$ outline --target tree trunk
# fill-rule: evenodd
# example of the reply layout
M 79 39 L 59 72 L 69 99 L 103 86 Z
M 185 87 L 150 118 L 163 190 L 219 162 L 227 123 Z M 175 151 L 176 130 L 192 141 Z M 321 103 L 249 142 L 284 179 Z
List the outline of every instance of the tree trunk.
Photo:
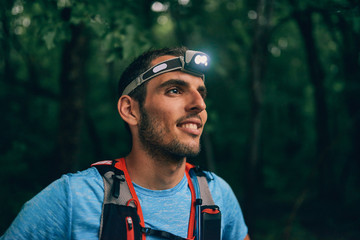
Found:
M 14 80 L 14 71 L 11 64 L 10 63 L 10 52 L 11 48 L 10 44 L 11 40 L 10 26 L 10 22 L 7 15 L 7 9 L 9 9 L 11 5 L 9 1 L 5 1 L 1 3 L 0 8 L 0 19 L 2 27 L 2 30 L 4 37 L 0 38 L 0 42 L 2 50 L 2 55 L 0 59 L 1 60 L 3 61 L 4 69 L 3 75 L 1 76 L 1 80 L 8 83 L 12 83 Z
M 72 37 L 70 41 L 65 44 L 62 57 L 62 66 L 60 78 L 60 99 L 59 122 L 59 127 L 57 153 L 58 159 L 56 165 L 59 174 L 66 172 L 71 171 L 73 166 L 76 165 L 78 157 L 77 155 L 79 150 L 81 130 L 84 120 L 84 109 L 86 77 L 85 71 L 87 50 L 87 39 L 84 26 L 82 24 L 78 25 L 72 25 L 71 28 Z
M 334 178 L 332 170 L 333 164 L 329 152 L 330 140 L 328 126 L 328 112 L 326 100 L 326 94 L 324 86 L 325 74 L 323 67 L 318 56 L 318 52 L 313 34 L 312 11 L 303 11 L 301 12 L 295 12 L 294 15 L 296 21 L 303 38 L 306 54 L 310 79 L 314 89 L 315 118 L 316 146 L 317 152 L 315 156 L 317 162 L 318 174 L 318 188 L 320 196 L 325 197 L 329 196 L 331 193 L 331 186 L 333 186 L 333 180 Z
M 247 208 L 251 208 L 255 194 L 255 189 L 259 189 L 261 174 L 261 135 L 262 129 L 261 129 L 263 117 L 263 82 L 267 66 L 268 46 L 270 38 L 271 22 L 273 7 L 273 0 L 258 0 L 257 5 L 257 12 L 258 16 L 254 31 L 253 43 L 251 51 L 250 68 L 250 72 L 249 74 L 251 86 L 251 100 L 252 108 L 250 136 L 250 144 L 248 156 L 247 167 L 245 204 Z
M 339 29 L 342 34 L 343 44 L 343 68 L 345 83 L 345 88 L 344 95 L 346 104 L 352 125 L 352 130 L 350 133 L 350 141 L 353 145 L 341 175 L 338 185 L 341 190 L 341 196 L 345 196 L 347 181 L 352 174 L 350 173 L 360 176 L 356 173 L 360 172 L 360 93 L 360 65 L 359 61 L 360 51 L 360 34 L 353 31 L 354 27 L 346 21 L 343 17 L 339 17 Z M 360 177 L 357 178 L 357 183 L 360 184 Z

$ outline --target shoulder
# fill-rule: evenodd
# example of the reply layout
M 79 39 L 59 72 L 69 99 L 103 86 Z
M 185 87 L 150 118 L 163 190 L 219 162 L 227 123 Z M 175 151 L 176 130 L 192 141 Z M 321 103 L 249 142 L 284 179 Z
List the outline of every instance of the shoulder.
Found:
M 206 171 L 204 171 L 208 180 L 208 182 L 209 188 L 213 196 L 221 196 L 226 197 L 229 195 L 234 195 L 232 189 L 228 183 L 222 178 L 216 174 L 212 172 Z
M 99 173 L 96 169 L 97 168 L 92 167 L 82 171 L 79 171 L 75 173 L 70 173 L 62 175 L 61 177 L 53 182 L 41 191 L 40 193 L 52 191 L 57 190 L 61 192 L 62 191 L 66 191 L 78 188 L 80 188 L 85 185 L 102 183 L 102 179 L 100 174 Z
M 66 179 L 66 180 L 70 186 L 71 189 L 74 189 L 89 186 L 97 186 L 102 187 L 103 185 L 103 181 L 101 176 L 95 167 L 92 167 L 82 171 L 78 171 L 77 173 L 71 173 L 64 175 L 63 175 L 61 179 Z
M 39 205 L 40 209 L 42 204 L 48 208 L 46 209 L 52 209 L 59 210 L 59 208 L 64 208 L 64 213 L 65 212 L 72 208 L 73 203 L 76 203 L 76 195 L 79 195 L 79 193 L 86 194 L 86 192 L 95 191 L 102 191 L 103 189 L 102 179 L 100 175 L 95 168 L 89 168 L 89 169 L 75 173 L 64 174 L 58 179 L 53 182 L 45 188 L 24 205 L 25 208 L 33 209 L 31 205 Z M 48 199 L 52 199 L 52 201 L 48 201 Z
M 210 172 L 206 171 L 205 173 L 207 176 L 209 189 L 216 205 L 219 205 L 219 207 L 222 207 L 222 210 L 232 209 L 231 205 L 234 205 L 239 206 L 238 200 L 237 199 L 231 187 L 223 178 L 212 172 Z
M 22 209 L 5 234 L 2 239 L 69 239 L 74 226 L 72 222 L 76 216 L 76 206 L 81 202 L 86 202 L 86 198 L 99 195 L 94 193 L 87 195 L 88 192 L 93 192 L 101 191 L 102 183 L 101 177 L 96 169 L 91 168 L 84 171 L 72 174 L 67 174 L 63 176 L 49 185 L 25 204 Z M 96 196 L 91 198 L 98 199 Z M 81 201 L 78 199 L 84 199 Z M 41 231 L 36 230 L 41 229 Z
M 58 179 L 53 182 L 36 195 L 33 199 L 26 203 L 27 204 L 36 203 L 44 198 L 45 202 L 47 198 L 51 196 L 51 198 L 59 200 L 67 198 L 69 201 L 74 191 L 75 192 L 80 190 L 84 190 L 88 186 L 101 183 L 101 177 L 97 171 L 97 170 L 93 168 L 89 168 L 89 169 L 75 173 L 64 174 Z
M 74 173 L 70 173 L 62 175 L 62 177 L 52 183 L 41 192 L 39 193 L 42 194 L 56 196 L 59 198 L 68 198 L 69 201 L 74 202 L 74 197 L 76 198 L 77 195 L 81 194 L 81 195 L 96 191 L 103 191 L 103 181 L 101 176 L 96 169 L 92 167 L 85 170 Z
M 93 167 L 76 173 L 68 174 L 64 175 L 62 178 L 66 179 L 68 186 L 69 198 L 71 203 L 72 209 L 72 214 L 74 219 L 83 217 L 87 214 L 90 216 L 95 216 L 99 214 L 99 210 L 103 201 L 104 193 L 104 185 L 102 177 L 99 173 L 96 168 Z
M 228 183 L 221 177 L 214 173 L 205 171 L 208 178 L 208 183 L 211 194 L 216 205 L 218 205 L 222 214 L 222 239 L 244 239 L 247 233 L 247 227 L 244 220 L 242 211 L 239 203 L 232 189 Z

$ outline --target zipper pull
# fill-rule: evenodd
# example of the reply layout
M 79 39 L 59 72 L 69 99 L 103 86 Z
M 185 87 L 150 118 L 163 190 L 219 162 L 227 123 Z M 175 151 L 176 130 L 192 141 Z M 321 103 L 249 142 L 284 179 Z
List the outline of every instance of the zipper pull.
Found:
M 126 217 L 127 224 L 128 226 L 128 230 L 132 230 L 133 226 L 133 222 L 131 217 Z
M 131 217 L 126 217 L 125 222 L 126 220 L 127 236 L 127 240 L 134 240 L 135 238 L 134 230 L 133 221 Z

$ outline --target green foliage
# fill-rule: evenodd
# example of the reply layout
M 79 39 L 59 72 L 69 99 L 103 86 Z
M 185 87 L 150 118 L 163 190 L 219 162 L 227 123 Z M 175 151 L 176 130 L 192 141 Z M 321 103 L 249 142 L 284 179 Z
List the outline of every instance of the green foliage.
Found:
M 0 197 L 0 234 L 4 231 L 26 201 L 59 176 L 54 167 L 59 160 L 57 150 L 59 145 L 61 96 L 61 77 L 68 59 L 63 59 L 66 48 L 76 38 L 74 29 L 84 29 L 79 38 L 85 37 L 88 43 L 85 70 L 82 76 L 85 86 L 82 109 L 84 115 L 78 136 L 76 160 L 68 171 L 77 171 L 88 167 L 93 161 L 121 157 L 130 150 L 130 138 L 117 113 L 117 82 L 123 70 L 133 58 L 149 48 L 182 45 L 206 51 L 211 55 L 213 68 L 206 79 L 208 91 L 207 107 L 209 118 L 206 128 L 207 141 L 203 141 L 204 149 L 198 160 L 202 165 L 215 168 L 216 172 L 231 184 L 241 203 L 253 239 L 356 239 L 359 234 L 359 177 L 360 95 L 360 44 L 360 8 L 354 1 L 340 0 L 304 1 L 285 0 L 273 1 L 176 0 L 162 1 L 130 0 L 114 1 L 110 0 L 98 1 L 45 0 L 31 1 L 16 0 L 0 3 L 0 165 L 0 184 L 2 193 Z M 261 125 L 257 152 L 258 162 L 250 177 L 252 139 L 254 120 L 254 108 L 252 70 L 256 49 L 264 49 L 261 85 Z M 303 33 L 300 29 L 301 17 L 309 13 L 313 31 L 311 35 L 316 47 L 311 50 L 319 59 L 326 78 L 320 87 L 314 84 Z M 319 126 L 315 124 L 319 111 L 316 93 L 320 89 L 324 91 L 327 114 L 328 145 L 319 150 Z M 255 36 L 265 23 L 263 17 L 270 17 L 265 37 L 255 44 Z M 262 3 L 271 5 L 269 16 L 261 15 Z

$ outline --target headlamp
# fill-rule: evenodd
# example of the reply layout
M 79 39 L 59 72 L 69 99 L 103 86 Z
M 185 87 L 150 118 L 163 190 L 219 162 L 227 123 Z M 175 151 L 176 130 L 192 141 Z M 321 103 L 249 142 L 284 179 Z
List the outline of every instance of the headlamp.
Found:
M 200 77 L 205 81 L 205 73 L 209 67 L 209 56 L 202 52 L 197 51 L 187 50 L 183 56 L 178 57 L 174 58 L 161 62 L 150 68 L 136 78 L 127 85 L 122 94 L 123 95 L 128 95 L 132 91 L 145 82 L 161 74 L 172 71 L 178 70 Z

